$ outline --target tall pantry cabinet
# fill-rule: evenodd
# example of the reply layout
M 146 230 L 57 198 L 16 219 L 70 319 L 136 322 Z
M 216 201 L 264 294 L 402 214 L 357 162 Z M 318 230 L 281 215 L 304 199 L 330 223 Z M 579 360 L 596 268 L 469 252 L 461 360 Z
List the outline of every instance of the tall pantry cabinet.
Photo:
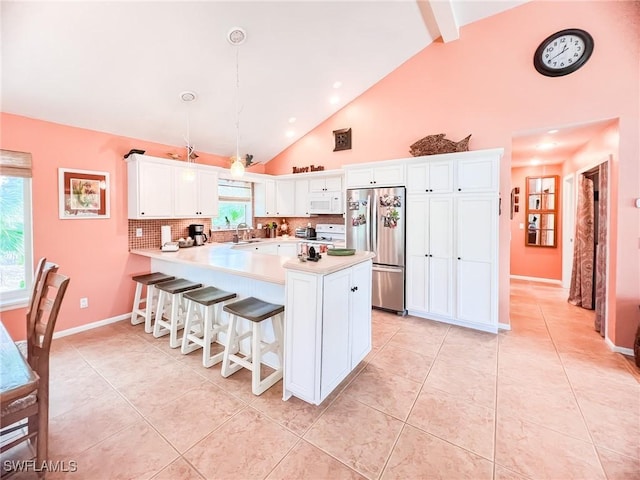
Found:
M 498 248 L 499 180 L 501 149 L 478 151 L 420 157 L 407 161 L 407 278 L 407 309 L 409 314 L 492 332 L 498 331 Z

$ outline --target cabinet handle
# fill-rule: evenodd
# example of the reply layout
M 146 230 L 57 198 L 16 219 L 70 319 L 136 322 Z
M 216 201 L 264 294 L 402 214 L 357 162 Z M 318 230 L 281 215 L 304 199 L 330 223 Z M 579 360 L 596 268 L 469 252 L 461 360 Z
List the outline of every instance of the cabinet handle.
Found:
M 433 255 L 431 254 L 429 254 L 429 257 L 433 257 Z
M 141 215 L 144 215 L 146 213 L 142 212 L 141 211 Z
M 461 257 L 457 257 L 458 260 L 461 260 Z
M 458 191 L 462 191 L 462 189 L 460 188 L 458 188 Z
M 351 291 L 354 292 L 358 290 L 358 287 L 356 286 L 354 287 L 353 288 L 352 286 Z

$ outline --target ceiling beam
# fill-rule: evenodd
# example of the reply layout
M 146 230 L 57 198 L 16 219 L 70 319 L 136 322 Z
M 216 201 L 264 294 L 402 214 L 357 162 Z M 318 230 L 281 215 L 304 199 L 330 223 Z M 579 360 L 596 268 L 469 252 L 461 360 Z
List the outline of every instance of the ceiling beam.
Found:
M 445 43 L 459 39 L 459 27 L 456 20 L 453 5 L 454 0 L 431 0 L 429 3 L 442 38 L 442 41 Z

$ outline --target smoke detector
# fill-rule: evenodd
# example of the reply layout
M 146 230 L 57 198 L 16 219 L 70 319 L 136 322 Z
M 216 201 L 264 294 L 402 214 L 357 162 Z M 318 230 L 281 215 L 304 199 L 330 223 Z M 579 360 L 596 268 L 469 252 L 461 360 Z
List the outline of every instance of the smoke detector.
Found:
M 197 96 L 195 92 L 189 91 L 184 91 L 179 94 L 180 98 L 183 102 L 188 103 L 196 100 Z
M 234 27 L 227 33 L 227 39 L 232 45 L 236 46 L 240 45 L 244 43 L 246 39 L 246 31 L 241 27 Z

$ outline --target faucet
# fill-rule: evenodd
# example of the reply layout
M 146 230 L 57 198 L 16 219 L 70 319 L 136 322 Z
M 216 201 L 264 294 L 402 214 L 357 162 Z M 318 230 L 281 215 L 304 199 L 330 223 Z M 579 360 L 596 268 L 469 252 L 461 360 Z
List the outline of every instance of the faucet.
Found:
M 244 230 L 243 239 L 243 240 L 247 240 L 248 238 L 248 232 L 249 228 L 247 224 L 243 222 L 241 222 L 237 224 L 236 230 L 236 234 L 237 238 L 241 238 L 239 236 L 239 230 L 242 229 Z

